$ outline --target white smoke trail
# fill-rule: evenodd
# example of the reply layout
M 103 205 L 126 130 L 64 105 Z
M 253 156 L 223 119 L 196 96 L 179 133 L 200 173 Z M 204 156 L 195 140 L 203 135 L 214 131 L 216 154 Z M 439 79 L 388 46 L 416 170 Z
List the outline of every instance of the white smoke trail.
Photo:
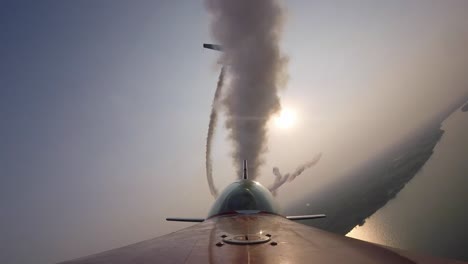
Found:
M 273 173 L 275 177 L 275 181 L 274 182 L 269 188 L 270 192 L 275 196 L 276 196 L 278 190 L 283 184 L 287 182 L 291 182 L 297 177 L 302 174 L 305 170 L 317 164 L 321 158 L 322 154 L 323 153 L 320 153 L 314 157 L 314 159 L 296 168 L 296 170 L 291 174 L 287 173 L 289 174 L 282 175 L 277 167 L 273 167 Z
M 277 191 L 279 187 L 283 185 L 288 179 L 290 175 L 288 174 L 284 175 L 284 176 L 282 175 L 277 167 L 274 167 L 273 169 L 273 173 L 275 176 L 275 181 L 272 186 L 269 187 L 270 192 L 275 196 L 277 195 Z
M 223 65 L 218 80 L 217 86 L 213 100 L 208 129 L 206 145 L 206 155 L 205 157 L 206 175 L 210 191 L 213 197 L 218 197 L 218 191 L 214 185 L 212 173 L 212 161 L 211 156 L 212 142 L 216 127 L 218 118 L 218 113 L 219 98 L 220 98 L 224 81 L 224 74 L 225 70 Z
M 212 32 L 215 38 L 223 48 L 221 63 L 228 65 L 227 70 L 230 77 L 229 89 L 223 102 L 227 112 L 226 126 L 229 131 L 229 137 L 232 141 L 234 146 L 233 156 L 238 176 L 242 177 L 240 165 L 242 160 L 246 159 L 249 163 L 249 177 L 254 180 L 258 175 L 259 166 L 263 163 L 262 155 L 266 150 L 267 129 L 266 127 L 269 117 L 280 109 L 280 101 L 277 93 L 280 88 L 284 87 L 286 80 L 285 67 L 287 63 L 286 57 L 281 53 L 279 45 L 282 28 L 283 16 L 283 10 L 276 0 L 206 0 L 206 5 L 213 18 L 211 24 Z

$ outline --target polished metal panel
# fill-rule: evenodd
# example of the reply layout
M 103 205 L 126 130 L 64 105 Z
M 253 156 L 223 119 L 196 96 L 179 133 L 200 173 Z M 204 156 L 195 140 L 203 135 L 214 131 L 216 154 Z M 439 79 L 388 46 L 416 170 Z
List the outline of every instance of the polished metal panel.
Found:
M 408 255 L 402 252 L 382 247 L 378 245 L 334 234 L 294 222 L 280 216 L 271 214 L 257 214 L 255 215 L 231 215 L 214 217 L 194 226 L 157 238 L 109 251 L 64 263 L 75 264 L 112 264 L 149 263 L 298 263 L 357 263 L 361 264 L 388 263 L 464 263 L 455 261 L 428 257 L 422 257 L 414 254 Z M 269 243 L 263 243 L 243 245 L 224 243 L 222 237 L 231 234 L 271 234 L 271 239 Z

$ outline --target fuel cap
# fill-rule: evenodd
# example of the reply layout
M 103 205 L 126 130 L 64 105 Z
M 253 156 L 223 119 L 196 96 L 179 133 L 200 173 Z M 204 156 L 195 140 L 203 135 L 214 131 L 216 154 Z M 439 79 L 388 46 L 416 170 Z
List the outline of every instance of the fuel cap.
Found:
M 241 245 L 254 244 L 264 243 L 270 241 L 270 237 L 265 235 L 257 234 L 239 234 L 237 235 L 229 235 L 223 238 L 223 241 L 230 244 L 237 244 Z

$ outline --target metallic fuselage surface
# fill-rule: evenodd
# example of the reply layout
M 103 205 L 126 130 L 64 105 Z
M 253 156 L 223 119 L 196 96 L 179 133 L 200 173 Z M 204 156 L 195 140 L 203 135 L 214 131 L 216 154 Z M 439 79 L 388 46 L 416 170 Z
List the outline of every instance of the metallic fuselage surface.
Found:
M 361 264 L 368 263 L 463 263 L 455 261 L 414 256 L 406 257 L 395 251 L 370 243 L 330 233 L 291 221 L 281 216 L 270 214 L 242 215 L 242 214 L 215 217 L 193 226 L 161 237 L 72 261 L 64 263 L 82 264 L 87 263 L 112 263 L 116 264 L 139 263 L 357 263 Z M 224 238 L 235 235 L 248 235 L 262 234 L 270 236 L 270 240 L 262 243 L 244 244 L 233 244 L 224 242 Z

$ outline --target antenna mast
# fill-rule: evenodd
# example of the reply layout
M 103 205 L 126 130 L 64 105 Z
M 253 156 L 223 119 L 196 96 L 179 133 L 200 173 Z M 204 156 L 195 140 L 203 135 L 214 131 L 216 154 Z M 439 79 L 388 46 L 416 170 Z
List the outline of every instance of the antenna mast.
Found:
M 243 179 L 246 180 L 248 179 L 247 166 L 247 160 L 243 160 Z

